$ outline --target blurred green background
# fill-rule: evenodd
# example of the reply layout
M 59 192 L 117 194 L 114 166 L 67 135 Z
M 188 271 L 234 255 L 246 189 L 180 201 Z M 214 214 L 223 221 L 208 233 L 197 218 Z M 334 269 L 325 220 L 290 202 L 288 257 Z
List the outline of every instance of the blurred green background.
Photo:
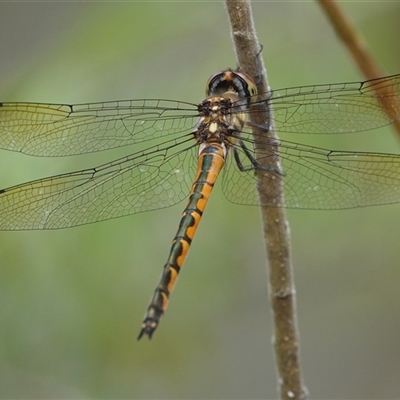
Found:
M 258 208 L 237 206 L 226 201 L 217 185 L 171 300 L 170 307 L 152 341 L 135 341 L 143 316 L 162 269 L 184 205 L 92 225 L 51 232 L 0 232 L 0 398 L 153 398 L 230 399 L 275 398 L 277 387 L 272 344 L 273 329 L 269 309 L 265 257 Z M 53 2 L 1 3 L 0 8 L 0 101 L 21 101 L 75 103 L 134 98 L 166 98 L 197 102 L 202 99 L 207 78 L 216 71 L 235 65 L 227 19 L 222 2 Z M 313 398 L 328 399 L 397 398 L 400 391 L 400 274 L 399 223 L 400 205 L 330 212 L 288 211 L 291 226 L 304 377 Z M 275 88 L 307 84 L 363 80 L 315 2 L 254 2 L 255 20 L 271 85 Z M 366 37 L 374 54 L 389 74 L 400 72 L 398 2 L 351 2 L 342 5 Z M 122 149 L 101 154 L 57 159 L 36 158 L 2 151 L 0 155 L 0 187 L 5 187 L 36 178 L 100 164 L 134 150 Z M 399 153 L 400 146 L 391 129 L 324 139 L 317 144 L 340 149 L 375 150 Z

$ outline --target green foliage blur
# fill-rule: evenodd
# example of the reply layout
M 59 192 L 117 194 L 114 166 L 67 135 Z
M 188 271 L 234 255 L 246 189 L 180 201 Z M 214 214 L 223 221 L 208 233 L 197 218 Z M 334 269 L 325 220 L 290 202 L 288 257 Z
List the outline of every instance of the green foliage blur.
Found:
M 258 208 L 233 205 L 226 201 L 217 185 L 177 284 L 167 312 L 152 340 L 136 340 L 142 318 L 165 262 L 184 204 L 162 210 L 61 231 L 0 232 L 0 398 L 102 398 L 241 399 L 277 397 L 265 257 Z M 206 80 L 213 73 L 235 65 L 227 17 L 222 2 L 84 2 L 2 3 L 0 14 L 0 101 L 26 101 L 56 103 L 76 103 L 137 98 L 163 98 L 197 102 L 203 99 Z M 400 295 L 399 205 L 332 212 L 289 211 L 297 289 L 302 361 L 307 385 L 313 398 L 396 398 L 400 390 L 400 349 L 398 344 Z M 364 80 L 315 2 L 254 2 L 255 20 L 271 85 L 275 88 L 311 84 Z M 400 3 L 353 2 L 342 5 L 367 39 L 373 53 L 389 74 L 400 73 L 398 14 Z M 99 154 L 62 158 L 38 158 L 0 151 L 0 187 L 6 187 L 29 180 L 96 165 L 130 153 L 133 149 L 121 149 Z M 399 142 L 390 128 L 372 132 L 321 138 L 295 138 L 299 141 L 337 149 L 400 152 Z

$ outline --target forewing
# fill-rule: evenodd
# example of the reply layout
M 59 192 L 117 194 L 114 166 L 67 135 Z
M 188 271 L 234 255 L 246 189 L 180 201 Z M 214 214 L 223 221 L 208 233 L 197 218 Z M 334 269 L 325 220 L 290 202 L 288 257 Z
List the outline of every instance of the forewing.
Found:
M 279 134 L 286 133 L 324 134 L 347 133 L 375 129 L 400 120 L 400 103 L 399 99 L 400 89 L 400 74 L 387 77 L 361 82 L 321 85 L 307 86 L 276 90 L 266 94 L 260 95 L 262 102 L 271 102 L 273 110 L 273 119 Z M 378 100 L 379 96 L 390 100 L 391 106 L 387 105 L 386 110 Z M 269 122 L 265 120 L 265 126 L 269 126 Z M 379 89 L 379 94 L 375 91 Z
M 198 118 L 197 106 L 193 104 L 167 100 L 128 100 L 124 101 L 71 105 L 28 103 L 0 103 L 0 148 L 37 156 L 64 156 L 95 152 L 142 142 L 179 133 L 183 134 L 193 132 Z

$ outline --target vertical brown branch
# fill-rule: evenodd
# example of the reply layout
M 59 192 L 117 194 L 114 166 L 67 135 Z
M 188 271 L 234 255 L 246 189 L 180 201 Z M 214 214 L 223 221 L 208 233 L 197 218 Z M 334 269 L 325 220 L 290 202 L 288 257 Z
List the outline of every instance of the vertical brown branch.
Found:
M 318 0 L 318 2 L 327 16 L 339 38 L 340 38 L 359 68 L 367 79 L 377 78 L 385 75 L 383 70 L 371 54 L 365 41 L 362 35 L 347 17 L 338 3 L 334 0 Z M 382 87 L 378 85 L 376 91 L 378 95 L 378 99 L 383 109 L 394 122 L 394 127 L 400 136 L 400 100 L 395 94 L 394 90 L 389 86 Z
M 290 232 L 284 209 L 276 207 L 261 207 L 265 241 L 267 250 L 269 271 L 269 285 L 271 304 L 275 327 L 274 344 L 280 394 L 281 399 L 307 399 L 307 391 L 302 380 L 300 367 L 299 344 L 299 337 L 296 314 L 296 302 L 290 251 Z M 226 5 L 231 25 L 232 35 L 236 51 L 238 65 L 240 70 L 251 76 L 257 84 L 259 93 L 264 93 L 268 91 L 265 68 L 260 53 L 261 48 L 258 42 L 255 30 L 249 0 L 225 0 Z M 256 158 L 264 172 L 259 171 L 258 175 L 259 183 L 259 195 L 261 204 L 284 204 L 282 185 L 279 191 L 266 191 L 268 179 L 277 179 L 277 173 L 264 171 L 281 171 L 280 162 L 277 157 L 261 157 L 260 154 L 273 154 L 279 151 L 276 145 L 271 144 L 276 139 L 274 126 L 270 126 L 269 132 L 258 132 L 258 142 L 261 135 L 265 137 L 265 142 L 259 144 L 256 150 Z M 252 113 L 251 122 L 255 125 L 265 125 L 272 111 L 266 104 L 264 108 L 257 109 L 257 113 Z

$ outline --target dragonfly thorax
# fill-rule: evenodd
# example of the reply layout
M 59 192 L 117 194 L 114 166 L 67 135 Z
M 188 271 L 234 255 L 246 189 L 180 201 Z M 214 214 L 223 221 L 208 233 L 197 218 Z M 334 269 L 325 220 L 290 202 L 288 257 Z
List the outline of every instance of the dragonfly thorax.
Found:
M 208 143 L 224 143 L 227 147 L 236 142 L 246 121 L 246 114 L 239 108 L 235 106 L 237 98 L 237 94 L 230 92 L 222 96 L 211 96 L 198 105 L 198 109 L 200 117 L 195 134 L 195 138 L 199 144 Z

